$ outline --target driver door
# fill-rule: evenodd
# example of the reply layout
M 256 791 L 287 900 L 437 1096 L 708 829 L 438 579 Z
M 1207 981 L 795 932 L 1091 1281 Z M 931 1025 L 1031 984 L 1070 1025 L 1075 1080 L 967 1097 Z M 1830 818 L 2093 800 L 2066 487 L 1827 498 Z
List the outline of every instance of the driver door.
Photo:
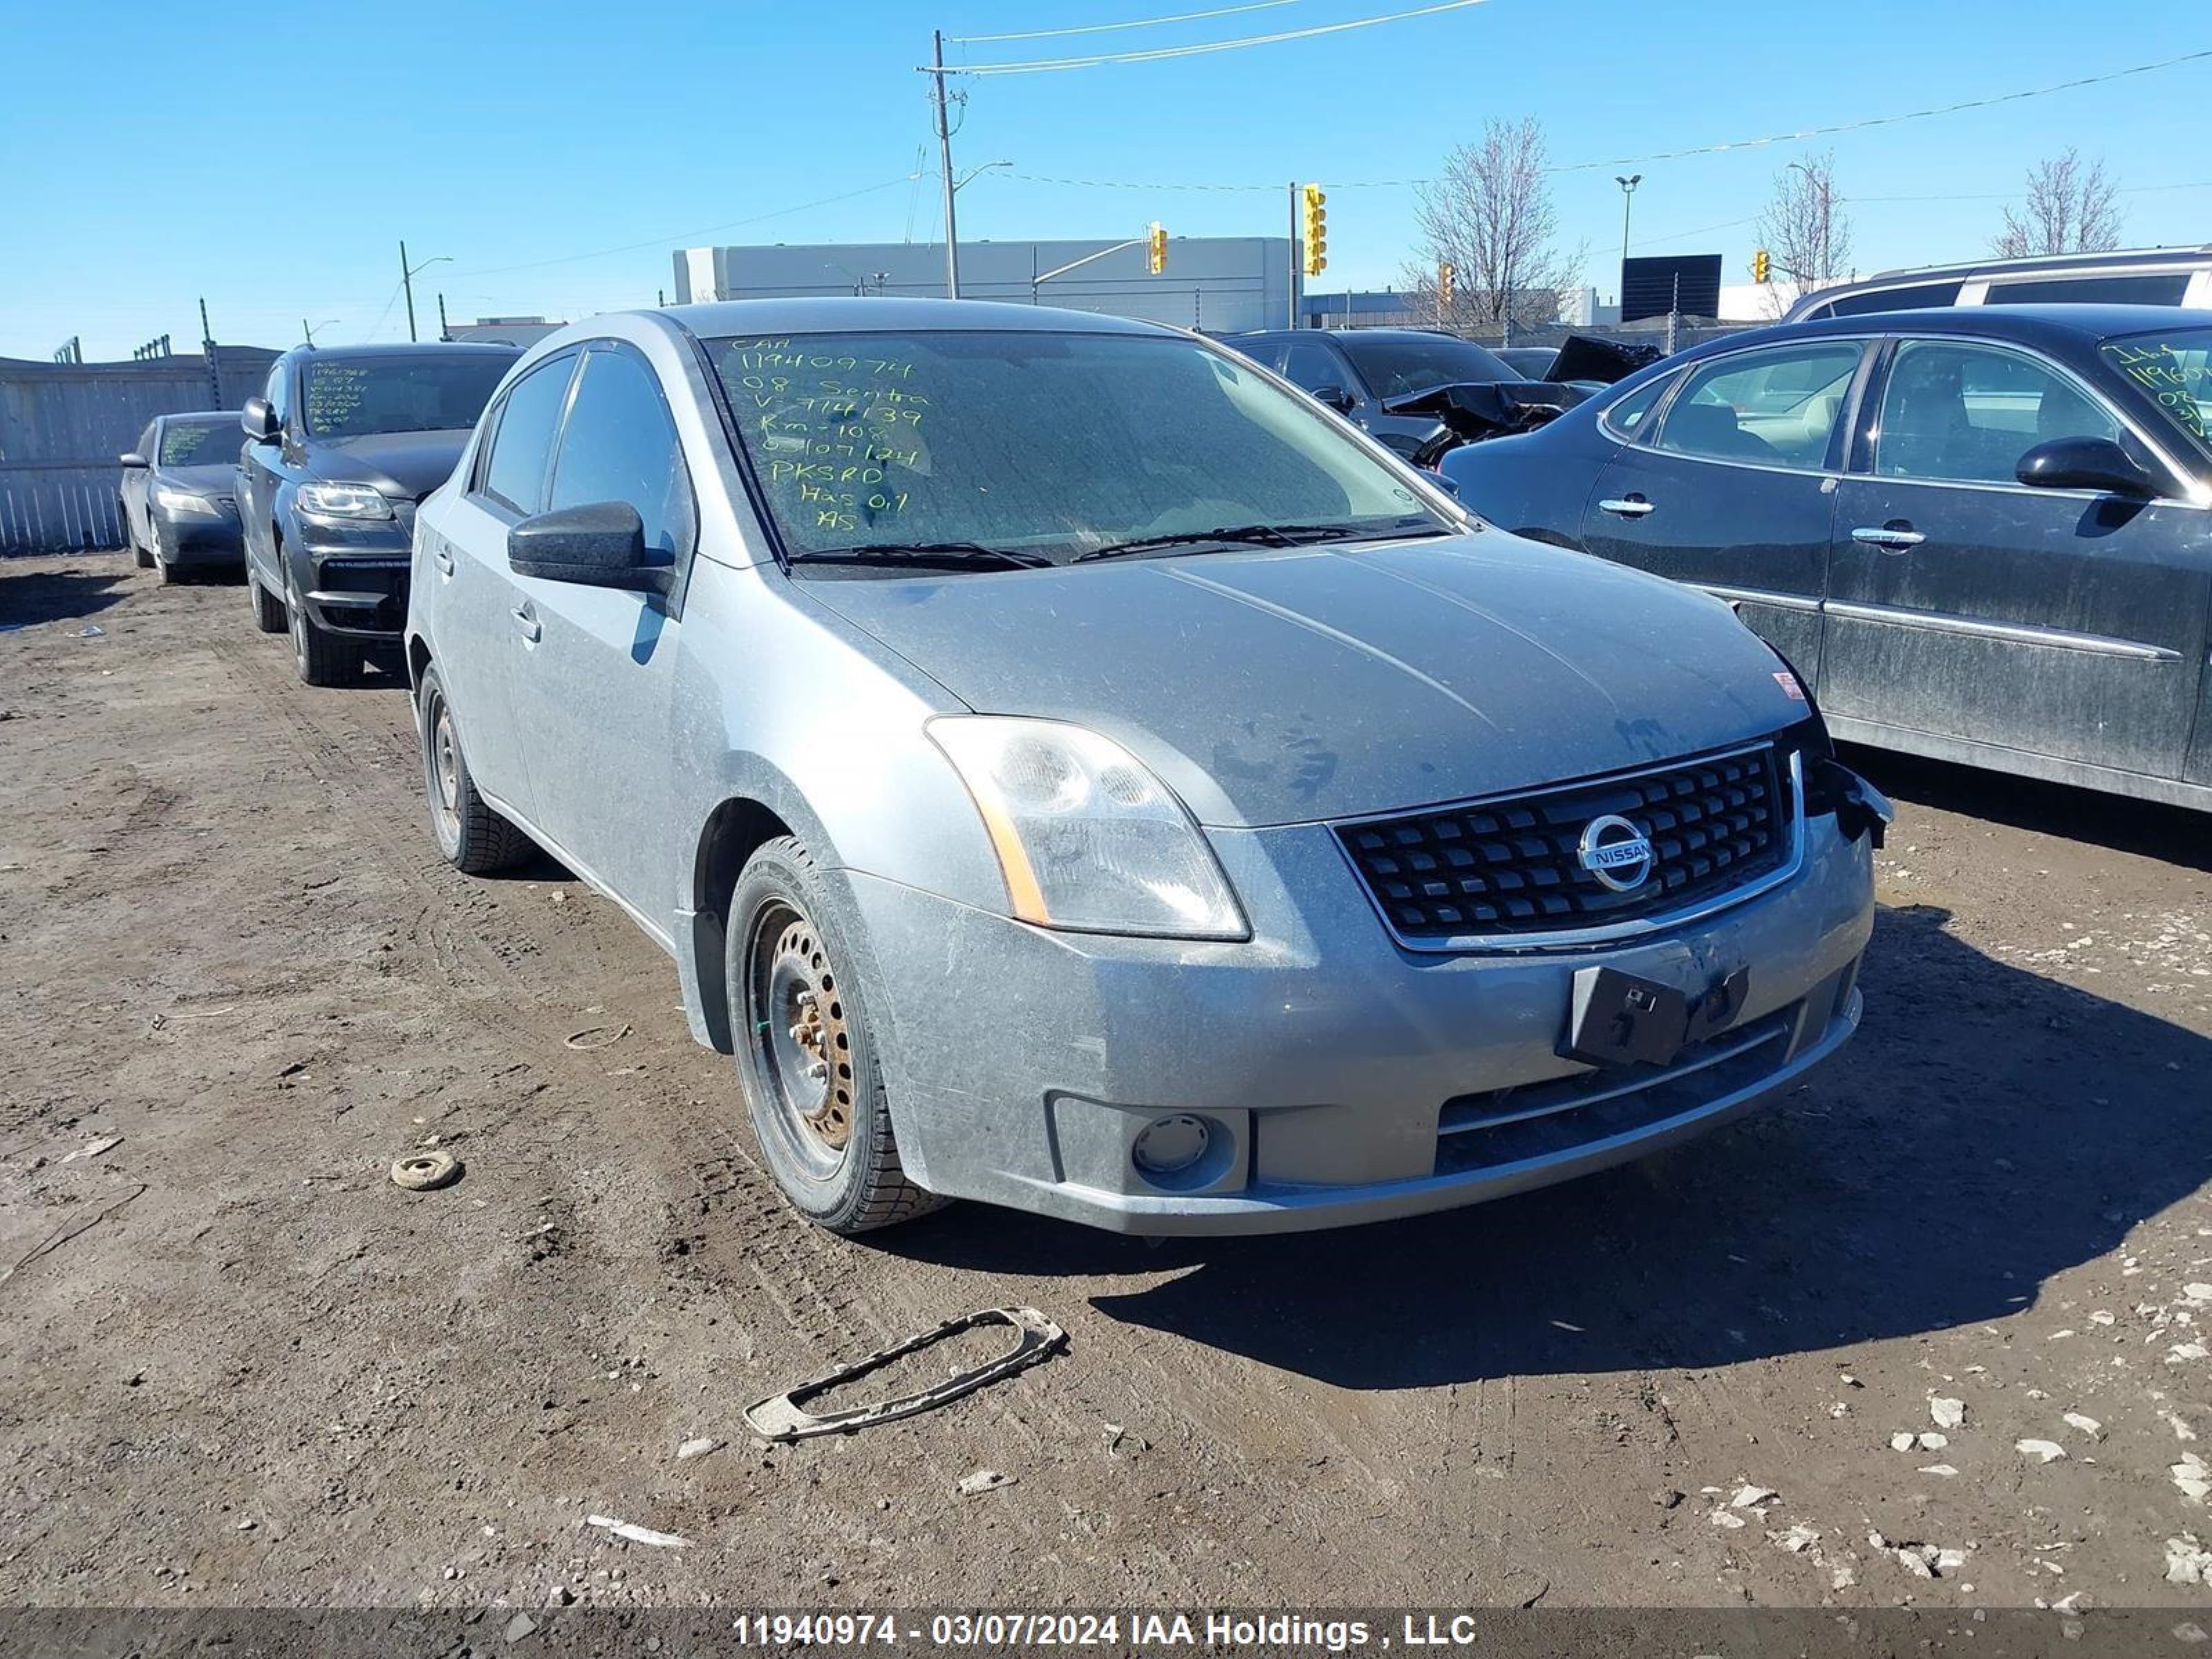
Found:
M 1822 694 L 1825 712 L 1844 724 L 1936 738 L 2166 777 L 2180 776 L 2203 664 L 2210 568 L 2199 553 L 2207 514 L 2179 501 L 2021 485 L 2014 472 L 2023 453 L 2056 437 L 2100 437 L 2136 446 L 2104 398 L 2054 362 L 2011 346 L 1946 336 L 1900 339 L 1892 349 L 1871 403 L 1877 413 L 1861 445 L 1870 459 L 1840 485 L 1831 558 Z

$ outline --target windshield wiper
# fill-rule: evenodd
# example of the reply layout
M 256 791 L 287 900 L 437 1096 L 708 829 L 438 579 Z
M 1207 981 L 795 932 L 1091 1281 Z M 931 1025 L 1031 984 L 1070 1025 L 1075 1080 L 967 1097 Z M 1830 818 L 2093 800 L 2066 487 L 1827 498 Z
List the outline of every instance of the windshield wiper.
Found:
M 915 543 L 876 543 L 791 553 L 791 563 L 811 562 L 867 566 L 920 566 L 946 568 L 986 566 L 1005 568 L 1048 568 L 1054 561 L 1038 556 L 963 540 Z
M 1415 520 L 1401 526 L 1346 524 L 1254 524 L 1143 538 L 1099 547 L 1077 556 L 1076 562 L 1206 544 L 1253 544 L 1285 548 L 1323 542 L 1405 538 L 1450 532 L 1425 520 Z

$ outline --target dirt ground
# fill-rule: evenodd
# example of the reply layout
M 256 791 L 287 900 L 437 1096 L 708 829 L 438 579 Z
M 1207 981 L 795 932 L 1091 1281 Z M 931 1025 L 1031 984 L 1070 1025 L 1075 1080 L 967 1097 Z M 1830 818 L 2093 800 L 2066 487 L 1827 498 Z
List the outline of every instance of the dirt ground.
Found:
M 404 693 L 307 690 L 234 586 L 163 587 L 118 555 L 0 563 L 0 1603 L 189 1605 L 796 1604 L 1870 1606 L 2183 1605 L 2212 1613 L 2212 1589 L 2167 1579 L 2212 1526 L 2212 820 L 1883 757 L 1858 757 L 1903 810 L 1882 868 L 1864 1031 L 1836 1064 L 1766 1113 L 1654 1163 L 1453 1216 L 1344 1234 L 1158 1247 L 967 1206 L 859 1243 L 813 1232 L 781 1206 L 757 1163 L 727 1064 L 688 1041 L 672 964 L 614 908 L 550 863 L 488 881 L 447 869 L 427 834 Z M 738 1419 L 744 1402 L 963 1310 L 1032 1303 L 1068 1328 L 1065 1354 L 951 1408 L 855 1437 L 769 1449 Z M 434 1138 L 466 1160 L 459 1185 L 418 1195 L 386 1178 L 392 1160 Z M 684 1551 L 620 1542 L 592 1515 L 683 1534 Z M 957 1483 L 985 1468 L 1016 1483 L 963 1498 Z

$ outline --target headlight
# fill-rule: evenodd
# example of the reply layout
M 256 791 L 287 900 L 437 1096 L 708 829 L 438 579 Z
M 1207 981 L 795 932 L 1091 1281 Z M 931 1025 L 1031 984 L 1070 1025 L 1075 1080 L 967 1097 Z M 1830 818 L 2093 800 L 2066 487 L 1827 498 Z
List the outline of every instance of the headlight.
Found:
M 1204 838 L 1182 804 L 1146 767 L 1115 742 L 1085 728 L 1056 720 L 994 716 L 943 716 L 930 721 L 927 732 L 956 768 L 980 811 L 1003 872 L 1013 915 L 1027 922 L 1069 930 L 1188 938 L 1243 939 L 1249 933 L 1238 904 Z
M 173 515 L 193 517 L 221 517 L 221 510 L 212 501 L 197 494 L 167 486 L 159 486 L 153 492 L 155 505 Z
M 300 486 L 295 498 L 301 511 L 323 517 L 356 520 L 385 520 L 392 517 L 390 502 L 374 488 L 361 484 L 311 483 Z

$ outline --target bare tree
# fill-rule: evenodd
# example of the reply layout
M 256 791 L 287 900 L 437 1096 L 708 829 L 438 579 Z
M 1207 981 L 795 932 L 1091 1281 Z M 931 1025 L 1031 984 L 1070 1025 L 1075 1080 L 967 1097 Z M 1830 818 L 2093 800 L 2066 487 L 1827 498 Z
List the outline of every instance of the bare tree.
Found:
M 1772 275 L 1801 295 L 1833 282 L 1849 272 L 1852 229 L 1836 185 L 1832 150 L 1791 163 L 1776 176 L 1770 201 L 1759 217 L 1757 230 L 1760 243 L 1768 252 Z
M 1408 265 L 1405 276 L 1422 311 L 1448 326 L 1474 331 L 1504 330 L 1557 319 L 1562 291 L 1579 284 L 1587 250 L 1561 251 L 1547 174 L 1547 146 L 1540 125 L 1531 116 L 1516 122 L 1486 120 L 1480 141 L 1456 147 L 1447 157 L 1440 177 L 1419 189 L 1417 213 L 1425 263 Z M 1439 290 L 1439 266 L 1452 265 L 1452 296 L 1447 302 Z
M 2107 251 L 2118 246 L 2124 216 L 2117 203 L 2118 187 L 2100 160 L 2084 163 L 2071 146 L 2059 155 L 2042 161 L 2028 175 L 2027 201 L 2019 213 L 2008 207 L 2003 212 L 2004 230 L 1991 241 L 1994 252 L 2007 258 Z

